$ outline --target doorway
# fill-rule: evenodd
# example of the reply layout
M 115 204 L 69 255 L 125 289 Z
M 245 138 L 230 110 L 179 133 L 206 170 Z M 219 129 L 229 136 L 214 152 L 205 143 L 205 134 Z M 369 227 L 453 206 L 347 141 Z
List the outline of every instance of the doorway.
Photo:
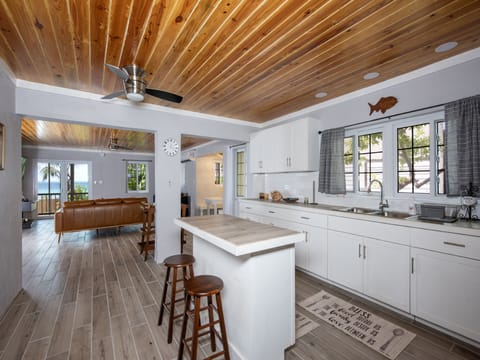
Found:
M 65 201 L 76 201 L 89 199 L 91 185 L 90 176 L 91 166 L 89 162 L 76 162 L 53 160 L 46 161 L 40 160 L 37 163 L 37 179 L 36 183 L 37 203 L 37 209 L 38 215 L 52 215 L 58 210 Z

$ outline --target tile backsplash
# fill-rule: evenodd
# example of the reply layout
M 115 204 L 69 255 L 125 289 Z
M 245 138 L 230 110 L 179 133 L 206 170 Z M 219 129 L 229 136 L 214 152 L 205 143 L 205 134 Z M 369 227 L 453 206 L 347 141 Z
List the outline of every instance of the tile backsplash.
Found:
M 256 198 L 260 192 L 270 192 L 274 190 L 280 191 L 284 197 L 298 197 L 300 202 L 303 202 L 304 197 L 308 197 L 310 202 L 313 202 L 313 181 L 318 188 L 318 172 L 303 172 L 301 173 L 254 174 L 252 177 L 252 183 L 250 197 Z M 350 193 L 343 195 L 331 195 L 319 193 L 315 188 L 315 198 L 316 202 L 326 204 L 349 207 L 356 206 L 356 207 L 377 208 L 380 198 L 380 196 L 378 192 L 356 194 Z M 415 211 L 415 203 L 428 202 L 433 202 L 432 200 L 412 197 L 410 198 L 399 198 L 391 196 L 386 192 L 385 197 L 389 203 L 389 210 L 393 211 L 408 212 Z M 438 201 L 434 201 L 440 203 L 446 203 L 456 205 L 460 205 L 460 198 L 448 198 L 443 197 Z M 474 214 L 478 215 L 478 209 Z

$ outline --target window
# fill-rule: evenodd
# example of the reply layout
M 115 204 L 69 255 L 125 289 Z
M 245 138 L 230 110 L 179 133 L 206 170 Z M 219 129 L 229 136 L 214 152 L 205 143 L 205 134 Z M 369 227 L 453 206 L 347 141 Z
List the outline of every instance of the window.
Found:
M 436 166 L 437 194 L 446 194 L 445 168 L 445 141 L 444 143 L 445 135 L 445 121 L 436 121 L 436 145 L 437 149 L 436 156 Z
M 346 190 L 348 192 L 354 191 L 354 162 L 353 164 L 354 158 L 353 154 L 354 144 L 354 139 L 353 135 L 348 137 L 345 137 L 344 142 L 344 166 Z
M 148 163 L 139 161 L 127 161 L 127 192 L 148 192 Z
M 244 149 L 239 150 L 235 151 L 235 169 L 236 173 L 235 178 L 235 195 L 237 198 L 246 196 L 246 158 Z
M 358 191 L 367 191 L 371 181 L 375 179 L 383 182 L 383 137 L 382 132 L 378 132 L 374 133 L 368 134 L 358 136 Z M 372 191 L 379 191 L 379 187 L 372 187 Z
M 223 184 L 223 164 L 219 162 L 215 162 L 214 165 L 214 182 L 216 185 L 220 185 Z
M 397 192 L 402 193 L 430 193 L 430 123 L 425 123 L 405 127 L 397 128 Z

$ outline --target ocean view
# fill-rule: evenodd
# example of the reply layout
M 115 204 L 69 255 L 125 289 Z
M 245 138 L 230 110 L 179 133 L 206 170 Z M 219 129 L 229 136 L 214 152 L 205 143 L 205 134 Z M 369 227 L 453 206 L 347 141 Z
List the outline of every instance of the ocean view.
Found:
M 48 193 L 48 182 L 38 182 L 38 192 L 39 194 L 44 193 Z M 50 192 L 53 193 L 60 193 L 60 182 L 51 182 L 50 185 Z M 88 189 L 88 182 L 76 182 L 77 185 L 80 185 L 86 189 Z

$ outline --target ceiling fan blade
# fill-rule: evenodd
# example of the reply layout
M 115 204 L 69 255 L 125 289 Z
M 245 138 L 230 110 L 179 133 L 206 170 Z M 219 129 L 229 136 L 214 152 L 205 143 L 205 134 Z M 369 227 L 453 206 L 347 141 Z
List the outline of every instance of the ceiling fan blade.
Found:
M 122 80 L 126 82 L 129 78 L 129 74 L 124 70 L 120 68 L 110 64 L 105 63 L 107 64 L 104 65 L 118 77 Z
M 184 98 L 180 96 L 172 93 L 156 89 L 152 89 L 146 88 L 145 91 L 148 94 L 165 100 L 177 103 L 180 103 L 183 99 Z
M 125 93 L 122 89 L 122 91 L 118 91 L 104 96 L 100 99 L 111 99 L 115 98 L 119 96 L 125 95 Z

